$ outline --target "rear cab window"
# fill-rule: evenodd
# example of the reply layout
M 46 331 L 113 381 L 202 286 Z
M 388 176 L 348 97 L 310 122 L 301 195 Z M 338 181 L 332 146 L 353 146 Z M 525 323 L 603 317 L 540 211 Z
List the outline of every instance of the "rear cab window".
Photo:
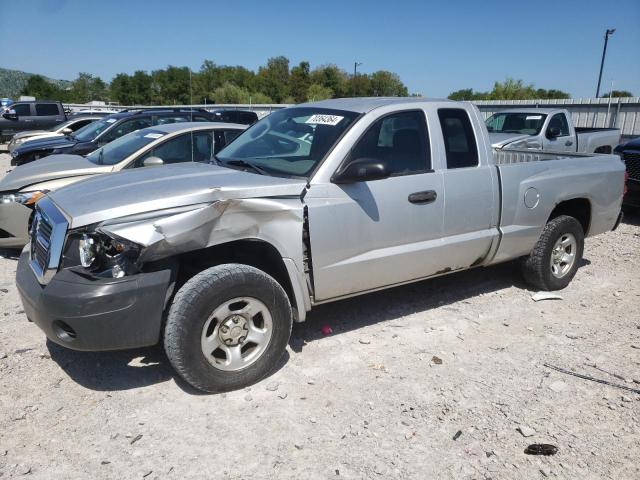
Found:
M 457 108 L 447 108 L 443 109 L 438 109 L 438 115 L 442 131 L 445 148 L 447 164 L 448 169 L 475 167 L 479 165 L 479 157 L 477 145 L 470 119 L 466 110 Z
M 36 111 L 36 116 L 55 116 L 59 115 L 59 109 L 57 104 L 53 103 L 39 103 L 35 105 Z

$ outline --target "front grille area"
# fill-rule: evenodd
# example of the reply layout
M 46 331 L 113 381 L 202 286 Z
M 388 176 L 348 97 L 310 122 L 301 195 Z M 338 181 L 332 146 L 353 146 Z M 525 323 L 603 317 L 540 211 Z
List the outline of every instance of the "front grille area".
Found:
M 50 257 L 51 237 L 53 227 L 50 221 L 41 211 L 37 210 L 32 224 L 31 235 L 31 260 L 35 262 L 40 268 L 43 271 L 48 267 Z
M 628 151 L 623 153 L 623 159 L 625 163 L 627 172 L 629 178 L 636 180 L 640 180 L 640 152 L 630 152 Z
M 68 227 L 68 222 L 62 211 L 46 196 L 37 202 L 32 222 L 30 236 L 31 236 L 30 265 L 40 284 L 44 285 L 48 283 L 57 271 L 60 261 Z

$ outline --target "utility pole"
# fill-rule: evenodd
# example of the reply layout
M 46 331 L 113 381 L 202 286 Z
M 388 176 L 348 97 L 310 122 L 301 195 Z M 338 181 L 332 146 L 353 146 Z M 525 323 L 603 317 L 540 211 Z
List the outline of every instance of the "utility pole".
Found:
M 604 40 L 604 44 L 602 56 L 600 69 L 597 87 L 596 94 L 596 98 L 599 97 L 601 81 L 602 77 L 603 69 L 606 53 L 608 41 L 608 37 L 614 33 L 616 29 L 607 29 L 605 33 Z
M 363 63 L 355 61 L 357 62 L 354 62 L 354 66 L 353 85 L 353 97 L 357 96 L 356 95 L 356 85 L 357 67 L 363 65 L 361 64 Z

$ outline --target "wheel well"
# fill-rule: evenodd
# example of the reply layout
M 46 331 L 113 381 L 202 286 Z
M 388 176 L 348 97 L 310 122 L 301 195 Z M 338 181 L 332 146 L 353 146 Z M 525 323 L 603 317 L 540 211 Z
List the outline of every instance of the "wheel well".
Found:
M 604 146 L 601 146 L 595 149 L 594 153 L 603 154 L 610 154 L 612 151 L 612 147 L 608 145 Z
M 582 198 L 573 199 L 564 201 L 558 204 L 550 214 L 549 221 L 559 216 L 564 215 L 574 217 L 581 225 L 586 236 L 589 229 L 591 217 L 591 206 L 589 200 Z
M 221 244 L 199 250 L 189 252 L 179 255 L 178 259 L 179 263 L 176 290 L 192 277 L 198 273 L 213 266 L 228 263 L 238 263 L 251 266 L 260 270 L 273 277 L 284 289 L 294 309 L 296 305 L 293 290 L 286 267 L 277 249 L 272 245 L 264 241 L 255 239 L 245 239 Z

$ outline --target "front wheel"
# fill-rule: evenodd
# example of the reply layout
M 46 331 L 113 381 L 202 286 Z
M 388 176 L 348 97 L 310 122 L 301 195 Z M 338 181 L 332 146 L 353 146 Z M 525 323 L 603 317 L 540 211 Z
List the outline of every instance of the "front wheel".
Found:
M 584 244 L 584 234 L 581 224 L 573 217 L 561 215 L 548 222 L 530 255 L 522 259 L 522 269 L 525 280 L 536 289 L 549 291 L 563 289 L 568 285 L 575 275 L 583 254 Z
M 211 393 L 238 389 L 259 381 L 275 367 L 285 350 L 292 329 L 292 311 L 287 295 L 279 284 L 267 274 L 250 266 L 238 264 L 225 264 L 210 268 L 194 276 L 182 286 L 176 295 L 169 311 L 164 333 L 165 350 L 172 365 L 179 375 L 196 388 Z

